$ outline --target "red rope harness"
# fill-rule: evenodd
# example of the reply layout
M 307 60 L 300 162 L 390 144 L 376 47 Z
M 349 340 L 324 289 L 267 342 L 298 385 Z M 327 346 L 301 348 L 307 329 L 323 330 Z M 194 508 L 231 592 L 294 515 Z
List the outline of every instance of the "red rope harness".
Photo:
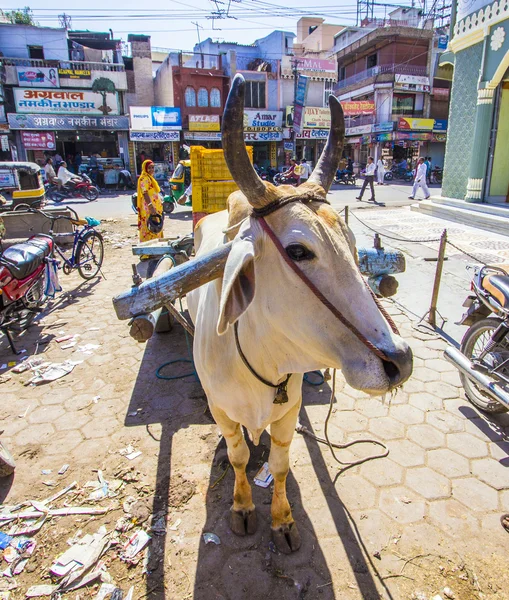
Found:
M 385 353 L 367 339 L 320 291 L 287 254 L 283 246 L 262 215 L 258 219 L 263 229 L 271 239 L 279 253 L 286 263 L 299 278 L 312 292 L 321 302 L 325 306 L 329 309 L 336 318 L 348 329 L 370 350 L 381 359 L 390 362 Z M 399 334 L 399 331 L 390 316 L 382 306 L 366 282 L 366 284 L 378 308 L 395 334 Z

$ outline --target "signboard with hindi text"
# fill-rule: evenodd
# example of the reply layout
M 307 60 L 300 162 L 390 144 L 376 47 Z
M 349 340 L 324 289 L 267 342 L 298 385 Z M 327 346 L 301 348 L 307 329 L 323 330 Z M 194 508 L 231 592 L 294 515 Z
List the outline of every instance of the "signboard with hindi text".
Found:
M 55 133 L 51 132 L 42 132 L 22 131 L 21 136 L 25 149 L 36 150 L 47 150 L 54 151 L 56 147 Z
M 360 101 L 342 101 L 341 104 L 345 116 L 371 115 L 375 113 L 376 108 L 374 100 L 364 100 Z
M 158 131 L 181 130 L 182 124 L 180 108 L 174 107 L 159 106 L 143 107 L 136 107 L 130 106 L 130 111 L 131 129 L 138 131 Z
M 219 115 L 189 115 L 189 131 L 220 131 L 220 122 Z
M 119 115 L 119 107 L 117 94 L 106 92 L 101 93 L 84 90 L 59 90 L 37 89 L 14 88 L 14 101 L 16 112 L 21 113 L 77 114 L 114 115 Z
M 129 129 L 129 120 L 127 116 L 107 116 L 103 117 L 88 115 L 79 116 L 65 115 L 53 115 L 25 114 L 7 113 L 9 127 L 14 130 L 50 130 L 54 131 L 63 130 L 73 130 L 77 131 L 90 130 L 108 130 L 112 131 Z

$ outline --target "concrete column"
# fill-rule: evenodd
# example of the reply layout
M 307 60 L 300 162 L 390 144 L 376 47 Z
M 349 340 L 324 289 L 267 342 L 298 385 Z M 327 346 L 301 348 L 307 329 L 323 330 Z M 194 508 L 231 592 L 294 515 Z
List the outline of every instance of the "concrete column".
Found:
M 494 89 L 478 89 L 478 95 L 474 135 L 472 142 L 473 151 L 470 163 L 467 191 L 465 198 L 465 202 L 478 203 L 482 202 L 482 193 L 488 160 L 491 129 L 493 115 Z

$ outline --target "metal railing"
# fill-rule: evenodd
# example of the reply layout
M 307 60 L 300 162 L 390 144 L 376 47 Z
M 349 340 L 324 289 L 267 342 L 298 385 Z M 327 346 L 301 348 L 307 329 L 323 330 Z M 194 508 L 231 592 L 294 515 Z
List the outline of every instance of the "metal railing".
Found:
M 336 91 L 362 81 L 378 75 L 389 74 L 398 74 L 418 76 L 427 76 L 427 66 L 420 66 L 392 64 L 387 65 L 379 65 L 363 71 L 339 81 L 336 85 Z
M 345 127 L 350 128 L 363 125 L 374 124 L 377 122 L 376 115 L 363 115 L 348 117 L 350 116 L 345 116 Z
M 0 63 L 6 66 L 12 66 L 31 67 L 35 68 L 40 67 L 69 69 L 80 70 L 125 72 L 125 67 L 123 63 L 113 63 L 82 61 L 68 61 L 41 59 L 29 59 L 21 58 L 1 57 Z
M 195 52 L 185 53 L 187 52 L 179 52 L 179 66 L 182 68 L 207 69 L 222 70 L 222 56 L 218 55 Z

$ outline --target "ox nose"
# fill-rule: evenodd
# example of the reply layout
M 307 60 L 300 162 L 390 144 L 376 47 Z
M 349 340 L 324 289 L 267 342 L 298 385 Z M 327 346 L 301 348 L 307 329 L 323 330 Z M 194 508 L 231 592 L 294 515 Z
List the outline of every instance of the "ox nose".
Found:
M 382 360 L 384 370 L 389 379 L 391 387 L 392 388 L 402 384 L 410 377 L 413 367 L 413 354 L 411 349 L 407 344 L 404 344 L 400 347 L 393 351 L 383 351 L 388 360 Z

